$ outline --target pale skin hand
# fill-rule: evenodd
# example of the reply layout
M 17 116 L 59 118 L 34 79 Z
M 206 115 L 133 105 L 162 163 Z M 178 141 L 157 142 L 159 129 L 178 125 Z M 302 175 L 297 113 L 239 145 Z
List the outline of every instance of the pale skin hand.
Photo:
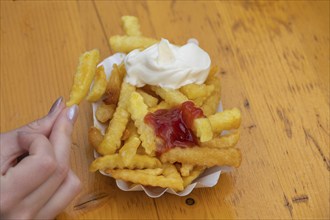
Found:
M 48 115 L 28 125 L 9 132 L 0 134 L 0 161 L 1 175 L 0 184 L 1 188 L 0 193 L 0 207 L 1 219 L 53 219 L 60 213 L 81 190 L 81 185 L 80 181 L 70 168 L 70 161 L 71 135 L 78 111 L 78 106 L 73 106 L 67 109 L 60 98 L 54 104 Z M 18 162 L 17 158 L 21 155 L 27 153 L 28 155 Z

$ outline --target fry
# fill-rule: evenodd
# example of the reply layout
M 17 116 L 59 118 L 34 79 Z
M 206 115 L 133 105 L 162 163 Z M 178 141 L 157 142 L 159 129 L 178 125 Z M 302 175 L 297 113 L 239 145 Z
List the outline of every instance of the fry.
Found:
M 119 52 L 128 53 L 135 49 L 142 49 L 142 50 L 158 42 L 158 40 L 141 36 L 124 36 L 117 35 L 110 37 L 110 40 L 109 40 L 111 48 L 112 48 L 113 52 Z
M 149 169 L 137 170 L 135 171 L 146 174 L 151 175 L 157 176 L 162 174 L 163 172 L 163 168 L 152 168 L 154 169 Z
M 90 51 L 86 52 L 80 56 L 79 61 L 79 62 L 76 73 L 74 77 L 74 81 L 73 85 L 71 89 L 69 101 L 67 101 L 66 105 L 71 106 L 75 104 L 79 104 L 87 94 L 94 77 L 97 63 L 99 62 L 99 51 L 95 49 Z
M 90 166 L 90 167 L 89 171 L 94 172 L 98 170 L 115 169 L 121 169 L 125 168 L 134 169 L 158 168 L 161 167 L 161 163 L 157 158 L 148 156 L 146 155 L 134 155 L 129 164 L 125 165 L 123 161 L 121 156 L 118 154 L 111 154 L 113 155 L 108 155 L 100 157 L 94 160 Z
M 191 172 L 189 176 L 187 176 L 183 177 L 183 186 L 185 187 L 189 185 L 198 177 L 204 172 L 205 168 L 206 167 L 196 166 Z
M 165 101 L 161 101 L 159 104 L 151 108 L 149 108 L 149 109 L 150 112 L 154 112 L 160 109 L 169 109 L 171 106 L 167 103 Z
M 101 143 L 103 139 L 103 136 L 100 130 L 95 127 L 91 126 L 88 132 L 88 138 L 89 142 L 96 151 L 98 151 L 98 147 Z
M 126 72 L 125 68 L 123 64 L 118 67 L 115 63 L 113 66 L 113 68 L 109 81 L 107 85 L 106 92 L 106 97 L 103 101 L 107 104 L 113 104 L 117 105 L 119 98 L 121 87 L 123 81 L 124 75 L 125 77 Z
M 127 83 L 123 82 L 119 100 L 118 105 L 116 109 L 112 119 L 109 124 L 109 126 L 103 140 L 101 144 L 100 143 L 99 151 L 102 155 L 113 154 L 120 146 L 121 142 L 121 138 L 128 122 L 129 118 L 129 114 L 126 109 L 130 95 L 135 91 L 135 87 Z
M 183 95 L 180 91 L 172 89 L 163 88 L 155 86 L 154 87 L 153 85 L 152 90 L 156 92 L 157 96 L 158 95 L 168 103 L 169 105 L 174 106 L 180 105 L 182 103 L 189 100 L 188 99 L 184 94 Z
M 152 96 L 140 89 L 137 89 L 137 91 L 143 98 L 144 103 L 150 108 L 151 107 L 155 107 L 157 105 L 158 101 L 158 99 Z
M 134 16 L 121 16 L 122 26 L 126 34 L 126 35 L 131 36 L 141 36 L 142 34 L 140 30 L 140 26 L 138 18 Z
M 137 128 L 138 133 L 140 134 L 140 138 L 142 142 L 142 146 L 144 147 L 147 154 L 152 155 L 153 155 L 156 149 L 156 144 L 155 140 L 156 138 L 153 130 L 149 125 L 145 124 L 144 119 L 144 118 L 148 112 L 147 107 L 147 105 L 143 102 L 143 98 L 142 97 L 139 93 L 135 92 L 133 92 L 129 100 L 128 109 L 131 115 L 131 117 L 134 121 Z
M 230 166 L 239 167 L 241 160 L 241 154 L 239 150 L 235 148 L 231 148 L 221 149 L 201 147 L 195 146 L 196 147 L 183 148 L 177 147 L 173 148 L 167 152 L 162 154 L 160 158 L 163 163 L 167 162 L 172 163 L 176 162 L 192 164 L 209 167 L 216 166 Z
M 104 72 L 104 68 L 105 67 L 101 66 L 96 69 L 96 71 L 94 81 L 94 83 L 92 89 L 88 95 L 86 99 L 90 102 L 95 102 L 99 100 L 105 92 L 107 84 L 106 76 Z
M 210 122 L 208 118 L 198 118 L 193 121 L 193 130 L 196 136 L 199 137 L 200 141 L 200 142 L 204 142 L 209 141 L 213 138 L 213 133 L 212 128 Z
M 111 105 L 107 105 L 104 103 L 103 103 L 99 105 L 96 110 L 95 115 L 96 118 L 99 122 L 104 123 L 111 119 L 112 118 L 115 111 L 116 106 L 112 104 Z
M 208 116 L 213 114 L 216 113 L 220 101 L 221 95 L 221 84 L 220 75 L 216 73 L 218 72 L 218 68 L 219 67 L 215 66 L 210 69 L 209 75 L 205 83 L 208 85 L 213 85 L 214 87 L 214 89 L 210 96 L 204 101 L 202 106 L 201 107 L 205 115 Z
M 200 143 L 201 148 L 202 147 L 219 148 L 225 148 L 234 147 L 237 143 L 239 139 L 240 133 L 239 135 L 239 131 L 235 131 L 229 134 L 223 135 L 219 137 L 214 138 L 211 140 L 206 142 Z
M 194 166 L 195 165 L 189 164 L 182 164 L 181 168 L 180 169 L 181 176 L 186 177 L 184 176 L 189 176 L 190 172 L 193 170 Z
M 235 108 L 232 109 L 223 111 L 224 112 L 219 112 L 215 114 L 208 116 L 208 118 L 211 124 L 212 129 L 214 133 L 219 133 L 224 130 L 227 130 L 236 129 L 240 126 L 241 122 L 241 114 L 239 109 Z
M 122 158 L 124 165 L 127 166 L 129 165 L 135 155 L 136 155 L 137 149 L 139 146 L 141 142 L 139 138 L 135 135 L 136 136 L 132 135 L 125 143 L 119 151 L 119 154 Z
M 214 85 L 198 84 L 189 84 L 180 88 L 180 91 L 185 95 L 191 100 L 204 97 L 206 98 L 212 93 L 214 89 Z

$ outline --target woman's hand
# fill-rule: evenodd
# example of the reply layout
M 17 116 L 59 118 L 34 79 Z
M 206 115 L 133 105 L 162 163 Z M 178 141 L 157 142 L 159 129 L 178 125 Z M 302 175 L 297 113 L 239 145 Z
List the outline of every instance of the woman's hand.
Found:
M 50 219 L 55 218 L 57 214 L 61 212 L 79 192 L 81 189 L 80 181 L 70 168 L 70 163 L 71 137 L 73 126 L 78 114 L 78 106 L 75 105 L 67 109 L 60 98 L 55 102 L 47 116 L 18 129 L 5 133 L 1 134 L 0 139 L 0 152 L 1 179 L 0 204 L 1 218 L 8 219 Z

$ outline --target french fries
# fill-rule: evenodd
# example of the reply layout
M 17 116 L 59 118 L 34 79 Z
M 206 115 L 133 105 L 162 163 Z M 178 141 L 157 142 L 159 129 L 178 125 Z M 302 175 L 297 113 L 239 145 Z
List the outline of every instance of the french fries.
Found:
M 105 92 L 107 84 L 106 76 L 104 72 L 104 68 L 105 67 L 101 66 L 96 69 L 96 71 L 94 81 L 94 83 L 92 89 L 88 95 L 86 99 L 90 102 L 95 102 L 99 100 Z
M 137 88 L 125 82 L 126 71 L 124 63 L 118 65 L 114 65 L 108 82 L 104 81 L 105 77 L 102 73 L 102 67 L 98 68 L 94 81 L 94 85 L 86 100 L 94 102 L 104 98 L 95 113 L 97 120 L 107 126 L 104 136 L 96 127 L 90 128 L 88 135 L 91 146 L 101 155 L 90 164 L 89 171 L 94 172 L 99 170 L 109 174 L 114 178 L 133 183 L 156 187 L 171 188 L 176 191 L 182 191 L 208 168 L 215 166 L 229 166 L 238 167 L 241 162 L 241 151 L 235 147 L 239 138 L 239 128 L 241 121 L 241 112 L 236 108 L 220 112 L 216 112 L 221 95 L 221 85 L 217 66 L 212 67 L 204 84 L 189 84 L 177 89 L 172 89 L 151 85 L 146 85 L 141 88 Z M 143 36 L 140 30 L 140 25 L 138 19 L 132 16 L 122 16 L 122 26 L 125 32 L 123 36 L 116 35 L 109 39 L 111 47 L 114 52 L 122 52 L 127 53 L 135 49 L 142 50 L 159 41 Z M 86 65 L 90 67 L 96 65 L 90 61 Z M 220 133 L 226 130 L 231 130 L 226 135 Z M 85 66 L 83 62 L 78 66 Z M 72 94 L 73 100 L 82 100 L 74 98 Z
M 80 56 L 76 74 L 75 73 L 74 82 L 72 88 L 71 87 L 70 97 L 69 101 L 67 101 L 66 105 L 71 106 L 75 104 L 79 104 L 86 96 L 89 90 L 94 77 L 97 64 L 99 61 L 99 51 L 95 49 L 90 51 L 86 52 Z

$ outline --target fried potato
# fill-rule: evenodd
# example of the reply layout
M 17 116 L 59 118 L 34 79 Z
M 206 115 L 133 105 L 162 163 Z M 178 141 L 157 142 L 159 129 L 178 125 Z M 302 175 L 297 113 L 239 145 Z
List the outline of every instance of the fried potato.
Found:
M 185 177 L 188 176 L 189 176 L 190 172 L 193 170 L 194 166 L 195 165 L 189 164 L 182 164 L 180 170 L 181 176 Z
M 80 56 L 79 61 L 79 62 L 76 73 L 74 77 L 74 81 L 73 85 L 71 89 L 69 101 L 67 101 L 66 105 L 71 106 L 75 104 L 79 104 L 84 98 L 87 95 L 94 77 L 97 64 L 99 60 L 100 55 L 98 50 L 95 49 L 90 51 L 86 52 Z
M 91 126 L 88 132 L 88 136 L 89 142 L 96 151 L 98 151 L 98 148 L 101 143 L 103 139 L 103 136 L 100 130 L 95 127 Z
M 204 142 L 209 141 L 213 138 L 213 131 L 210 122 L 208 118 L 196 118 L 198 119 L 194 119 L 193 124 L 193 129 L 192 129 L 195 134 L 200 140 L 200 142 Z
M 240 135 L 238 130 L 231 133 L 217 137 L 216 137 L 209 141 L 201 143 L 200 144 L 201 147 L 218 148 L 228 148 L 233 147 L 237 144 Z
M 142 50 L 158 42 L 158 40 L 141 36 L 124 36 L 117 35 L 110 37 L 110 40 L 109 40 L 111 48 L 112 48 L 113 52 L 119 52 L 128 53 L 135 49 L 140 49 Z
M 236 129 L 240 126 L 241 122 L 241 113 L 239 109 L 235 108 L 232 109 L 223 111 L 224 112 L 219 112 L 215 114 L 208 116 L 208 118 L 211 124 L 212 129 L 214 133 L 219 133 L 224 130 L 227 130 Z
M 172 163 L 176 162 L 192 164 L 200 166 L 212 167 L 213 166 L 231 166 L 238 167 L 241 162 L 241 154 L 239 150 L 235 148 L 230 148 L 222 149 L 202 147 L 195 146 L 195 147 L 182 148 L 178 147 L 173 148 L 167 152 L 163 153 L 160 158 L 163 163 Z
M 116 106 L 112 104 L 108 105 L 104 103 L 103 103 L 99 105 L 96 110 L 95 115 L 96 118 L 99 122 L 104 123 L 111 119 L 112 118 L 116 108 Z
M 129 114 L 126 110 L 130 95 L 135 91 L 135 87 L 125 82 L 122 83 L 122 88 L 120 94 L 119 102 L 112 119 L 110 122 L 103 140 L 99 147 L 98 152 L 103 155 L 113 154 L 120 147 L 121 143 L 121 138 L 128 122 L 129 120 Z
M 213 85 L 214 87 L 214 89 L 210 96 L 204 101 L 202 106 L 201 107 L 205 115 L 208 116 L 213 114 L 216 113 L 220 101 L 221 95 L 221 84 L 220 75 L 216 73 L 218 72 L 218 68 L 219 67 L 215 66 L 210 69 L 209 75 L 205 83 L 208 85 Z
M 149 108 L 149 112 L 154 112 L 160 109 L 169 109 L 171 106 L 167 103 L 165 101 L 161 101 L 159 104 L 151 108 Z
M 126 34 L 126 35 L 131 36 L 141 36 L 142 34 L 140 30 L 140 26 L 138 18 L 134 16 L 121 16 L 122 26 Z
M 119 154 L 122 158 L 124 165 L 127 166 L 129 165 L 135 155 L 136 155 L 137 149 L 139 146 L 141 142 L 139 138 L 135 135 L 136 136 L 132 135 L 125 143 L 121 148 L 119 151 Z
M 144 173 L 145 174 L 157 176 L 162 174 L 163 172 L 163 168 L 156 168 L 152 169 L 148 169 L 138 170 L 134 170 L 140 173 Z
M 156 94 L 160 96 L 161 98 L 165 100 L 165 102 L 169 104 L 171 106 L 176 106 L 186 101 L 188 101 L 188 98 L 183 94 L 180 91 L 172 89 L 163 88 L 155 86 L 151 86 L 152 90 L 156 92 Z
M 213 91 L 214 89 L 214 85 L 198 84 L 189 84 L 180 88 L 180 92 L 181 92 L 191 100 L 192 100 L 203 97 L 207 98 Z
M 171 188 L 175 190 L 179 191 L 183 190 L 183 182 L 182 178 L 177 178 L 179 179 L 163 176 L 164 175 L 157 176 L 144 173 L 141 173 L 141 171 L 125 169 L 120 169 L 122 170 L 116 169 L 118 170 L 107 170 L 106 172 L 110 174 L 113 177 L 117 179 L 121 179 L 122 180 L 140 184 L 147 186 L 157 186 L 165 188 Z
M 111 154 L 113 155 L 108 155 L 96 158 L 92 163 L 90 166 L 89 170 L 92 172 L 96 172 L 97 170 L 118 169 L 125 169 L 123 168 L 136 169 L 157 168 L 161 168 L 161 163 L 156 157 L 152 157 L 145 155 L 138 155 L 138 154 L 133 157 L 128 165 L 125 165 L 123 161 L 121 156 L 118 154 Z
M 197 166 L 190 172 L 189 176 L 184 176 L 183 179 L 183 184 L 184 188 L 191 184 L 192 182 L 204 172 L 205 168 L 205 167 L 200 166 Z
M 147 106 L 143 101 L 143 97 L 138 93 L 137 92 L 133 92 L 129 100 L 128 109 L 131 115 L 131 117 L 134 121 L 137 128 L 138 133 L 140 134 L 140 138 L 142 142 L 142 146 L 144 147 L 147 154 L 152 156 L 155 152 L 156 148 L 156 144 L 155 140 L 156 138 L 153 129 L 148 125 L 144 122 L 144 118 L 147 114 L 148 113 Z
M 126 75 L 126 71 L 124 65 L 116 66 L 118 65 L 114 64 L 113 67 L 109 81 L 107 85 L 106 92 L 106 97 L 103 101 L 107 104 L 113 104 L 117 105 L 119 98 L 121 87 L 123 80 L 124 76 Z
M 158 103 L 158 99 L 152 96 L 140 89 L 137 89 L 137 91 L 143 98 L 144 103 L 150 108 L 151 107 L 155 107 Z
M 104 71 L 104 67 L 102 66 L 101 66 L 96 69 L 95 77 L 94 78 L 94 82 L 93 86 L 86 99 L 90 102 L 95 102 L 99 100 L 103 95 L 105 92 L 107 84 L 106 75 Z

